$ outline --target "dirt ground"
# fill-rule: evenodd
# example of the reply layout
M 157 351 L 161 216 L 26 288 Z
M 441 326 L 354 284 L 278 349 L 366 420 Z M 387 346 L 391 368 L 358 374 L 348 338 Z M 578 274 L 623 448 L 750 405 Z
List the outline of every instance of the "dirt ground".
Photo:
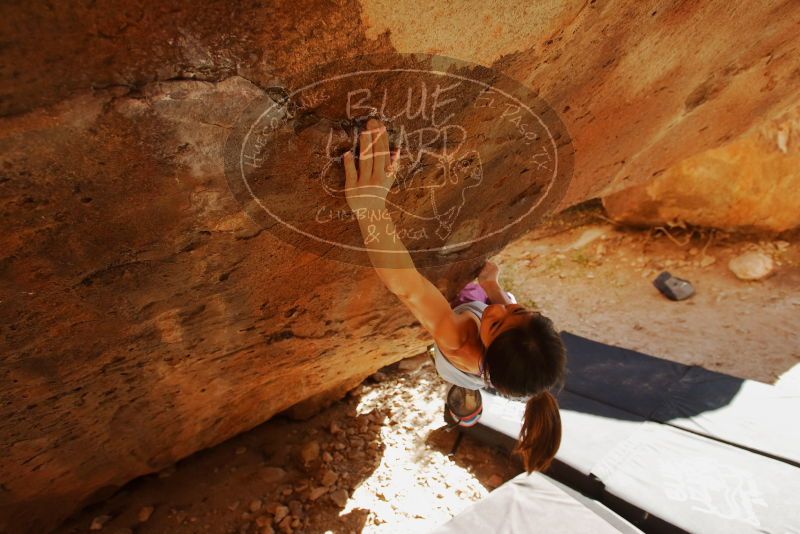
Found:
M 447 432 L 441 415 L 445 387 L 424 355 L 386 368 L 327 410 L 302 423 L 278 417 L 213 448 L 195 454 L 163 472 L 136 479 L 109 499 L 79 512 L 56 532 L 164 533 L 375 532 L 424 532 L 442 523 L 521 470 L 505 454 L 464 438 L 453 455 L 456 432 Z M 800 361 L 800 239 L 796 235 L 768 240 L 713 231 L 675 228 L 648 231 L 617 228 L 605 221 L 598 209 L 576 210 L 547 224 L 508 247 L 495 259 L 501 267 L 501 282 L 524 304 L 541 308 L 562 330 L 681 362 L 770 383 Z M 776 273 L 760 282 L 739 281 L 726 266 L 731 258 L 747 250 L 761 250 L 776 260 Z M 692 282 L 698 293 L 687 301 L 673 302 L 660 295 L 650 282 L 663 269 Z
M 525 304 L 539 306 L 561 330 L 687 364 L 693 364 L 739 377 L 771 383 L 800 360 L 800 236 L 796 233 L 770 239 L 726 233 L 717 230 L 669 228 L 642 230 L 620 228 L 608 223 L 597 209 L 570 212 L 507 247 L 499 257 L 502 283 Z M 776 268 L 772 275 L 760 281 L 739 281 L 727 266 L 731 258 L 751 250 L 762 251 L 773 259 Z M 691 282 L 697 293 L 686 301 L 675 302 L 664 298 L 651 282 L 663 270 Z

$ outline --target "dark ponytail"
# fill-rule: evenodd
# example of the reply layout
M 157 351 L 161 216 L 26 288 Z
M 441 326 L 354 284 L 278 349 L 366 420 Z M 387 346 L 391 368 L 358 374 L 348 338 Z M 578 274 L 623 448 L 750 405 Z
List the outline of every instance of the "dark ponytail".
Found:
M 542 471 L 547 469 L 559 448 L 562 434 L 560 415 L 557 400 L 548 390 L 536 396 L 532 397 L 526 403 L 524 419 L 518 442 L 514 452 L 520 455 L 527 472 Z
M 484 357 L 484 372 L 487 380 L 499 393 L 514 397 L 528 397 L 523 424 L 515 451 L 521 456 L 526 470 L 530 472 L 546 470 L 559 448 L 561 440 L 561 422 L 557 400 L 548 390 L 563 384 L 566 365 L 566 350 L 560 337 L 549 318 L 536 313 L 526 323 L 499 334 L 486 349 Z

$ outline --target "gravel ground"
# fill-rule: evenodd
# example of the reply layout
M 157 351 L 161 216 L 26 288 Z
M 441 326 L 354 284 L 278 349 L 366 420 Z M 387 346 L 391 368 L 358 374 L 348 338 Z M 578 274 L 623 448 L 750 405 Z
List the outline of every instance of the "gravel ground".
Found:
M 195 454 L 163 472 L 135 480 L 110 499 L 82 511 L 57 531 L 64 533 L 87 532 L 94 523 L 104 522 L 102 531 L 114 533 L 183 533 L 356 532 L 407 533 L 410 527 L 422 533 L 442 523 L 471 503 L 487 495 L 489 490 L 517 474 L 521 468 L 501 453 L 464 438 L 453 456 L 449 456 L 457 434 L 447 431 L 442 416 L 442 401 L 446 388 L 425 355 L 387 367 L 328 409 L 307 421 L 295 422 L 279 417 L 213 448 Z

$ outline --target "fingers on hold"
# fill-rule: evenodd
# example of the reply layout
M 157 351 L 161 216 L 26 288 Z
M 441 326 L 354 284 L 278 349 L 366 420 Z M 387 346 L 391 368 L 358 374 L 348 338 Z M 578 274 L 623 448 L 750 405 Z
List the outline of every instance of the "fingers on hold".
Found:
M 380 129 L 378 144 L 378 148 L 382 156 L 383 160 L 383 168 L 386 172 L 390 170 L 391 162 L 391 153 L 389 144 L 388 133 L 384 125 L 382 125 Z
M 366 128 L 371 134 L 374 145 L 374 149 L 376 156 L 380 149 L 384 154 L 388 154 L 388 134 L 385 125 L 378 119 L 370 118 L 366 124 Z M 383 144 L 385 140 L 385 146 Z
M 359 132 L 359 159 L 362 159 L 372 151 L 371 142 L 371 133 L 369 129 L 364 129 Z
M 359 179 L 367 179 L 372 175 L 373 161 L 373 143 L 371 133 L 367 130 L 365 130 L 360 133 L 359 138 L 360 151 L 359 160 Z
M 385 127 L 381 125 L 378 130 L 374 140 L 374 155 L 375 159 L 373 171 L 376 172 L 380 169 L 387 171 L 389 167 L 388 160 L 388 139 Z
M 343 161 L 344 159 L 345 179 L 345 189 L 355 186 L 357 178 L 357 172 L 354 159 L 353 153 L 349 151 L 344 154 Z

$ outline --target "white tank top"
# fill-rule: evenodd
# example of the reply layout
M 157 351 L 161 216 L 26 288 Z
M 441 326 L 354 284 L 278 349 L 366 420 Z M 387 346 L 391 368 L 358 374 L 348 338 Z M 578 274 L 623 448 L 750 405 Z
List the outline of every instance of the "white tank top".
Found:
M 444 380 L 452 384 L 472 390 L 476 390 L 481 389 L 487 386 L 482 377 L 474 374 L 463 371 L 454 366 L 442 353 L 436 343 L 434 343 L 434 361 L 437 372 Z M 473 313 L 480 319 L 485 309 L 488 305 L 482 302 L 476 301 L 461 304 L 452 310 L 456 313 L 466 310 L 469 313 Z

